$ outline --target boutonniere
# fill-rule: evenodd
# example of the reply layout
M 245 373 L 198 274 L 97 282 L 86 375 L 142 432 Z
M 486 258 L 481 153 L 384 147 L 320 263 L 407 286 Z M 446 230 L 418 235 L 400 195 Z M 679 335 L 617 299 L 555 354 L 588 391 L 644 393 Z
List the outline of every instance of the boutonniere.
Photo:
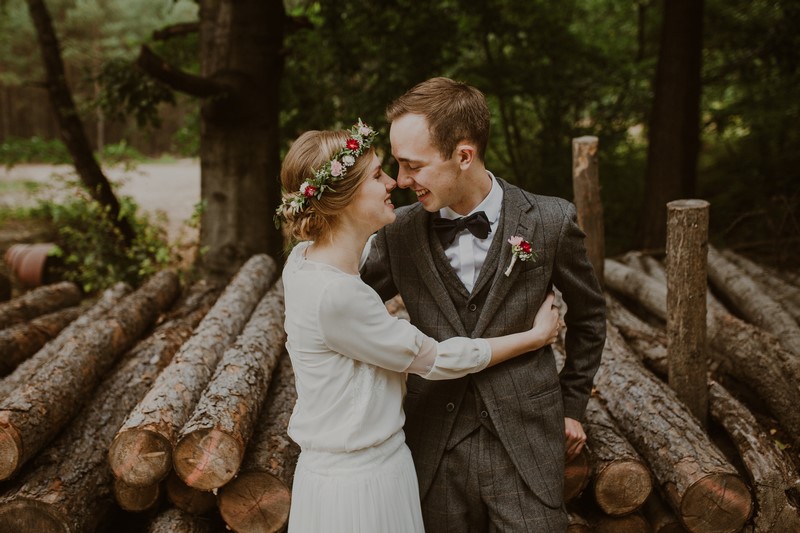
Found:
M 513 236 L 508 239 L 508 241 L 512 246 L 512 255 L 510 263 L 504 274 L 509 277 L 515 264 L 518 259 L 523 262 L 536 259 L 537 255 L 535 251 L 533 251 L 530 243 L 519 236 Z

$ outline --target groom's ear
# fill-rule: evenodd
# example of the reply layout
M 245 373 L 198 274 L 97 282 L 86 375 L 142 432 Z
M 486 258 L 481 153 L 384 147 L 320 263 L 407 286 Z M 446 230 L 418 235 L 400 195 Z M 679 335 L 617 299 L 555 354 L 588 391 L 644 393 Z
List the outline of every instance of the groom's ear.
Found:
M 455 153 L 458 163 L 462 170 L 466 170 L 472 163 L 475 160 L 477 152 L 476 147 L 472 144 L 465 141 L 460 142 L 455 149 Z

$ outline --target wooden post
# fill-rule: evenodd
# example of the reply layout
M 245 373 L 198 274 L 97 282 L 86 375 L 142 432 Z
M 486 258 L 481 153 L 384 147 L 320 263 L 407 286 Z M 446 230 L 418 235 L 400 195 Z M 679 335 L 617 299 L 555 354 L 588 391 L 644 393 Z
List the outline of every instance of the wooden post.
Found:
M 690 199 L 668 202 L 666 257 L 667 273 L 667 348 L 669 372 L 669 383 L 681 400 L 698 419 L 703 426 L 707 426 L 708 410 L 708 399 L 706 343 L 706 303 L 709 205 L 707 201 Z
M 577 210 L 578 223 L 586 234 L 586 246 L 588 257 L 599 281 L 603 286 L 603 269 L 605 252 L 604 237 L 603 207 L 600 192 L 597 157 L 598 143 L 598 138 L 593 136 L 578 137 L 572 140 L 573 154 L 573 178 L 574 200 Z

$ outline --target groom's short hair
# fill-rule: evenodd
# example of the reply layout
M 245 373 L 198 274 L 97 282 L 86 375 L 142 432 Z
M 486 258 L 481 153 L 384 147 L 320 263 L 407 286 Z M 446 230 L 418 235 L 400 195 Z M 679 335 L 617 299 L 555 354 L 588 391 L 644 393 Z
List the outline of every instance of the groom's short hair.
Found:
M 476 145 L 478 157 L 483 161 L 488 143 L 490 124 L 490 114 L 484 94 L 480 90 L 465 83 L 442 77 L 434 77 L 418 84 L 391 103 L 386 110 L 386 116 L 389 123 L 406 114 L 416 114 L 424 116 L 427 120 L 433 146 L 439 151 L 443 158 L 449 159 L 459 142 L 466 140 Z

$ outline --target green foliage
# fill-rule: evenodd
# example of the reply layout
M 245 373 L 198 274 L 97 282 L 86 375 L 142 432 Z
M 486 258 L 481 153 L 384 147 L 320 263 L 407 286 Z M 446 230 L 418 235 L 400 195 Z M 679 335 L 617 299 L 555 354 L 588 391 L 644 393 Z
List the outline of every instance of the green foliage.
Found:
M 28 163 L 66 164 L 71 162 L 70 156 L 64 144 L 59 140 L 54 139 L 48 140 L 35 136 L 28 139 L 22 139 L 14 137 L 9 138 L 0 144 L 0 163 L 7 167 L 11 167 L 18 164 Z
M 77 182 L 66 182 L 68 193 L 62 201 L 41 200 L 32 213 L 52 221 L 58 232 L 57 248 L 54 254 L 58 259 L 58 268 L 61 278 L 76 282 L 88 293 L 104 289 L 122 280 L 136 287 L 145 279 L 169 265 L 172 259 L 163 227 L 140 215 L 134 201 L 128 197 L 120 197 L 121 215 L 130 219 L 136 234 L 134 241 L 126 248 L 120 233 L 112 223 L 106 210 Z
M 166 86 L 143 73 L 127 60 L 115 59 L 104 63 L 97 78 L 101 88 L 95 103 L 106 113 L 109 118 L 116 120 L 123 120 L 128 116 L 133 116 L 140 127 L 150 126 L 156 128 L 160 127 L 159 106 L 164 103 L 175 104 L 175 98 L 173 92 Z

